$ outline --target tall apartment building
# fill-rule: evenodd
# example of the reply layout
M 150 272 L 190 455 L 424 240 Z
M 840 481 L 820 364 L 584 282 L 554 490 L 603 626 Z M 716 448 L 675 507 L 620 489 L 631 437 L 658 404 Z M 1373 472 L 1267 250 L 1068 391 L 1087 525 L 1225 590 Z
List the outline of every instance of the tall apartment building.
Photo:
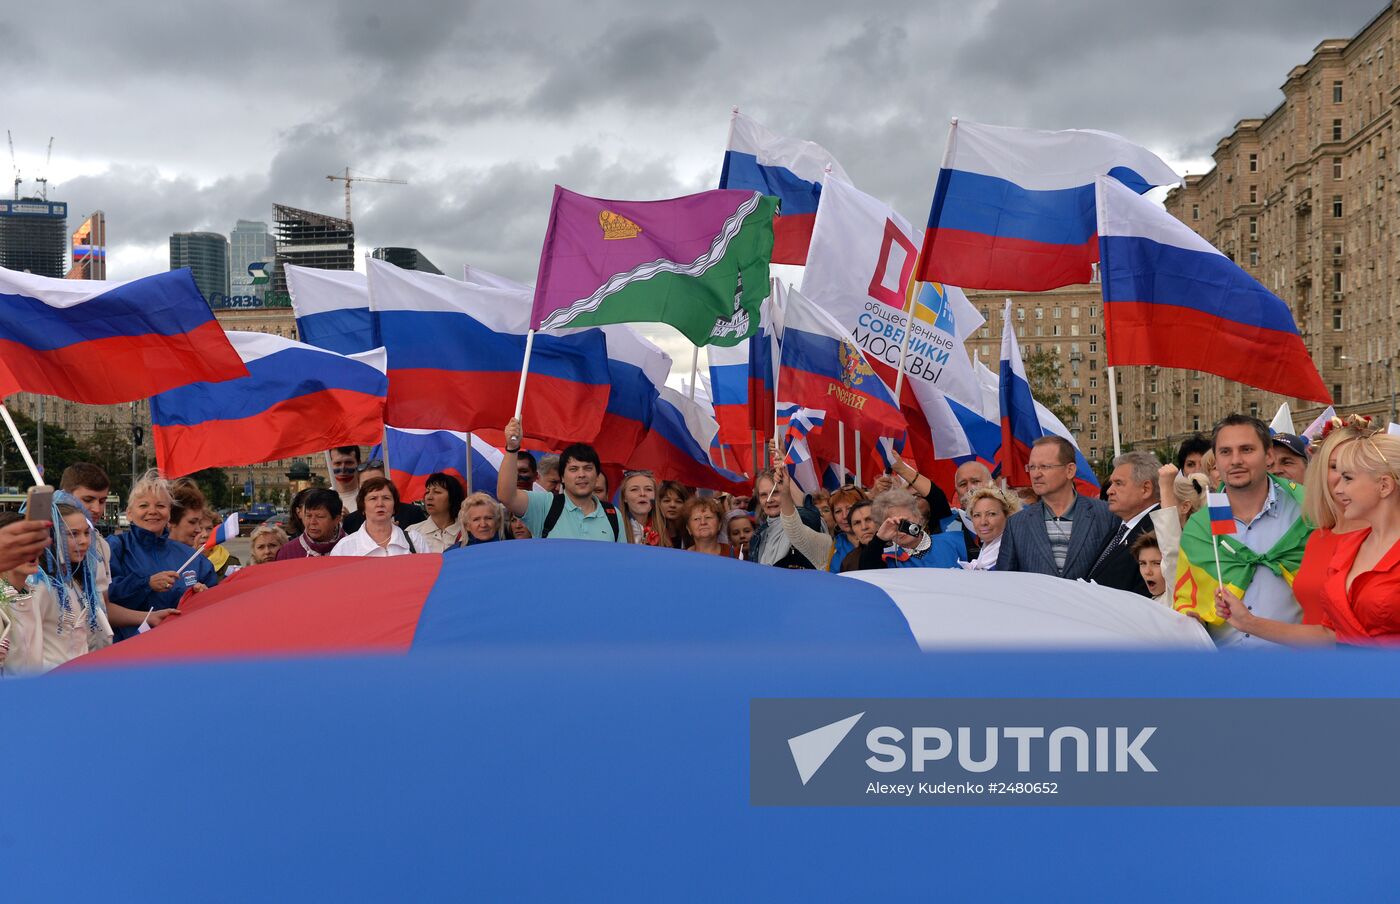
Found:
M 1264 118 L 1242 120 L 1216 146 L 1212 171 L 1190 177 L 1167 197 L 1167 209 L 1224 252 L 1290 305 L 1302 336 L 1340 412 L 1392 417 L 1394 394 L 1400 386 L 1392 371 L 1400 345 L 1400 319 L 1393 301 L 1400 290 L 1400 149 L 1396 146 L 1394 102 L 1400 87 L 1400 17 L 1390 5 L 1352 38 L 1322 40 L 1308 61 L 1291 69 L 1282 87 L 1284 101 Z M 1124 412 L 1124 438 L 1149 446 L 1153 435 L 1172 442 L 1232 411 L 1252 412 L 1268 420 L 1284 398 L 1207 375 L 1169 369 L 1127 368 L 1118 373 L 1122 397 L 1143 402 Z M 1319 404 L 1288 398 L 1300 430 L 1323 408 Z
M 275 246 L 266 222 L 239 219 L 229 236 L 230 280 L 230 295 L 241 302 L 250 299 L 262 301 L 265 297 L 269 283 L 256 281 L 257 277 L 248 268 L 255 264 L 265 264 L 267 273 L 271 274 L 275 257 Z
M 106 244 L 105 215 L 103 211 L 98 210 L 89 215 L 71 236 L 72 266 L 66 276 L 71 279 L 88 279 L 101 280 L 106 279 Z
M 1091 464 L 1112 455 L 1110 409 L 1102 331 L 1102 308 L 1100 287 L 1096 284 L 1064 287 L 1047 292 L 1027 293 L 967 290 L 968 299 L 986 319 L 986 324 L 965 342 L 967 350 L 995 372 L 999 361 L 1005 301 L 1010 300 L 1015 331 L 1023 357 L 1043 352 L 1053 355 L 1059 363 L 1062 383 L 1061 399 L 1077 414 L 1066 422 Z
M 64 278 L 67 259 L 67 203 L 31 197 L 27 198 L 0 199 L 0 267 L 55 278 Z
M 218 305 L 229 293 L 228 240 L 221 234 L 205 232 L 172 233 L 169 241 L 170 255 L 170 269 L 189 268 L 192 272 L 195 282 L 206 301 L 212 305 Z

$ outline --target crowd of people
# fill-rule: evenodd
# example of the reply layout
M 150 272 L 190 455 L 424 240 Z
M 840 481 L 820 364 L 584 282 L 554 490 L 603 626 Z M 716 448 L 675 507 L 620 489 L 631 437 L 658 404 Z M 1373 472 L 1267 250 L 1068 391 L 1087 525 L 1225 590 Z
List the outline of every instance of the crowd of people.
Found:
M 894 568 L 1029 572 L 1094 583 L 1143 596 L 1201 621 L 1220 648 L 1383 643 L 1400 634 L 1400 441 L 1360 419 L 1330 422 L 1317 446 L 1292 434 L 1274 434 L 1257 418 L 1231 414 L 1208 436 L 1192 436 L 1165 465 L 1143 450 L 1117 456 L 1100 499 L 1077 491 L 1075 449 L 1062 437 L 1043 436 L 1029 449 L 1028 487 L 1006 487 L 978 460 L 959 465 L 953 480 L 955 506 L 938 486 L 904 460 L 863 488 L 850 483 L 832 492 L 802 493 L 771 446 L 771 467 L 757 474 L 750 498 L 700 491 L 643 471 L 627 471 L 611 495 L 596 451 L 580 443 L 539 460 L 521 449 L 521 424 L 511 420 L 495 493 L 468 492 L 453 474 L 428 476 L 420 504 L 403 503 L 381 460 L 362 462 L 358 446 L 330 452 L 334 488 L 306 488 L 294 498 L 286 529 L 263 523 L 251 531 L 249 563 L 242 563 L 223 545 L 206 543 L 219 518 L 194 482 L 148 473 L 134 484 L 127 499 L 127 528 L 107 539 L 98 531 L 111 481 L 95 464 L 75 464 L 64 471 L 50 518 L 0 512 L 0 674 L 41 672 L 179 617 L 179 604 L 238 570 L 300 557 L 441 554 L 465 547 L 530 538 L 565 538 L 673 548 L 777 567 L 833 572 Z M 1212 487 L 1229 499 L 1228 515 L 1205 508 Z

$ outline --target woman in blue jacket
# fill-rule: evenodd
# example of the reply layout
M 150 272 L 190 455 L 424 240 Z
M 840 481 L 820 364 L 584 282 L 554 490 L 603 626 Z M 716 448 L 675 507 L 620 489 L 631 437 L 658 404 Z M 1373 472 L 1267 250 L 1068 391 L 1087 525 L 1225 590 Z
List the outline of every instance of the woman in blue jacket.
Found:
M 200 592 L 218 583 L 218 577 L 207 557 L 197 556 L 185 565 L 195 551 L 191 546 L 168 539 L 172 499 L 168 483 L 152 470 L 134 485 L 129 496 L 127 512 L 130 528 L 110 539 L 112 581 L 109 590 L 109 616 L 117 641 L 137 635 L 142 624 L 153 627 L 174 612 L 186 592 Z M 193 572 L 195 581 L 191 587 L 177 571 L 183 565 L 186 573 Z

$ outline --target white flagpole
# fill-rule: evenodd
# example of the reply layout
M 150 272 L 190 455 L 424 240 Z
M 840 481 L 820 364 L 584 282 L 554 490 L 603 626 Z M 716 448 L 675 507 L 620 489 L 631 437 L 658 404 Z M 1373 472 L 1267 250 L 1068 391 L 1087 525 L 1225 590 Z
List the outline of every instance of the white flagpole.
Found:
M 469 497 L 473 492 L 473 434 L 469 431 L 466 435 L 466 470 L 464 475 L 466 483 L 466 493 Z
M 844 427 L 844 423 L 840 421 L 837 422 L 838 436 L 838 458 L 839 478 L 842 484 L 845 484 L 846 464 L 846 457 Z
M 688 391 L 689 399 L 693 401 L 695 397 L 695 389 L 698 371 L 698 357 L 700 349 L 698 345 L 693 347 L 692 366 Z
M 1117 394 L 1116 368 L 1108 365 L 1107 369 L 1112 435 L 1115 459 L 1122 454 Z M 1106 200 L 1105 193 L 1096 189 L 1096 216 L 1099 234 L 1103 235 L 1106 218 Z M 1105 322 L 1104 326 L 1105 356 L 1111 359 L 1110 343 L 1111 337 L 1108 320 L 1108 308 L 1105 303 L 1104 310 Z M 1107 285 L 1103 277 L 1103 273 L 1106 261 L 1101 260 L 1098 266 L 1099 281 L 1106 298 Z
M 1108 379 L 1108 389 L 1110 397 L 1110 413 L 1112 424 L 1112 433 L 1115 459 L 1121 454 L 1121 441 L 1118 410 L 1117 394 L 1116 371 L 1115 367 L 1107 367 Z
M 855 453 L 855 481 L 857 486 L 863 486 L 861 473 L 862 467 L 861 436 L 861 431 L 858 429 L 854 431 Z
M 527 333 L 527 337 L 517 398 L 515 408 L 515 418 L 520 419 L 522 410 L 529 364 L 535 332 L 532 328 Z
M 25 464 L 28 468 L 35 486 L 44 485 L 42 476 L 9 411 L 6 406 L 0 403 L 0 415 L 14 440 Z
M 1215 557 L 1215 561 L 1217 573 L 1217 582 L 1220 587 L 1224 587 L 1222 572 L 1219 555 L 1218 538 L 1212 531 L 1212 543 Z

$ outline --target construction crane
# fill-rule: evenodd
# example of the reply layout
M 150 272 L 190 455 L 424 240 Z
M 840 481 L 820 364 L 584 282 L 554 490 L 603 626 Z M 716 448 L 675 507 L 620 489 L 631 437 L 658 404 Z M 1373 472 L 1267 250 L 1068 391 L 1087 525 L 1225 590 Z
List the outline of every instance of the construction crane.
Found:
M 349 167 L 347 166 L 343 175 L 339 174 L 326 176 L 327 180 L 344 182 L 345 200 L 345 218 L 347 222 L 352 220 L 351 209 L 351 187 L 353 182 L 362 182 L 405 185 L 409 183 L 405 180 L 352 175 Z
M 12 166 L 14 189 L 14 199 L 19 200 L 19 188 L 22 180 L 18 169 L 14 151 L 12 135 L 9 129 L 7 131 L 7 137 Z
M 43 171 L 44 175 L 35 178 L 35 182 L 40 184 L 41 188 L 41 196 L 43 200 L 47 201 L 47 187 L 48 181 L 47 172 L 51 161 L 52 149 L 54 138 L 51 136 L 49 140 L 45 163 Z

